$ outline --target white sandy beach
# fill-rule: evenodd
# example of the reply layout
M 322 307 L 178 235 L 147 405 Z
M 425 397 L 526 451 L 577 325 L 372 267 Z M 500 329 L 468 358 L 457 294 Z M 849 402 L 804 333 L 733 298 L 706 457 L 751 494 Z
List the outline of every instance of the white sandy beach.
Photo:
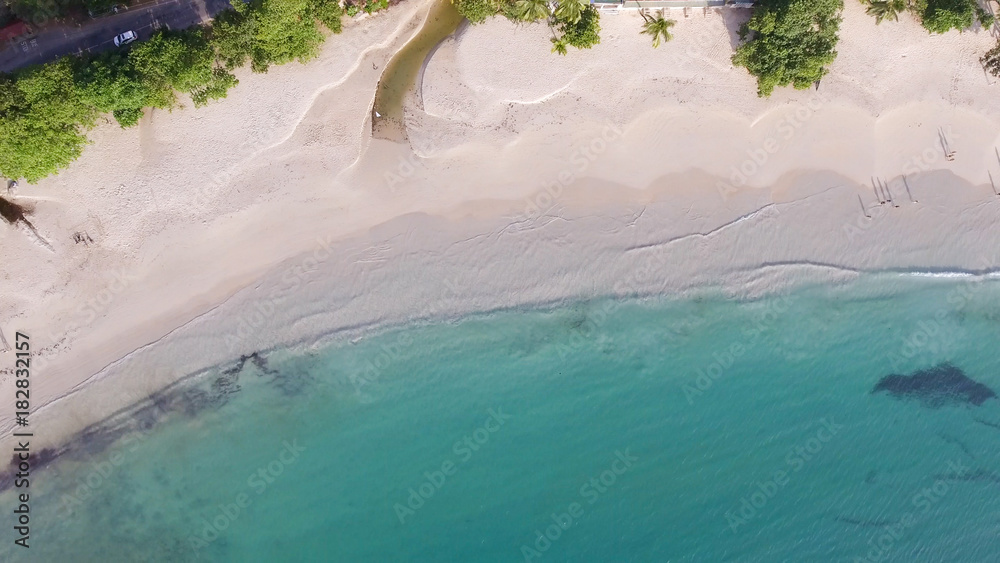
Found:
M 228 99 L 205 108 L 149 112 L 138 129 L 99 126 L 82 158 L 59 176 L 20 189 L 18 201 L 35 204 L 32 220 L 54 252 L 12 228 L 0 229 L 5 264 L 0 282 L 0 328 L 11 343 L 15 329 L 30 335 L 36 357 L 32 380 L 32 424 L 40 445 L 53 444 L 188 373 L 252 352 L 295 343 L 312 344 L 322 334 L 355 339 L 374 326 L 495 309 L 609 295 L 671 294 L 710 287 L 749 297 L 794 283 L 849 279 L 861 273 L 897 270 L 917 273 L 982 272 L 1000 268 L 1000 203 L 987 173 L 1000 180 L 998 87 L 977 61 L 996 41 L 986 32 L 930 36 L 908 16 L 877 26 L 858 2 L 847 0 L 837 59 L 818 91 L 782 89 L 762 101 L 750 76 L 728 62 L 745 11 L 673 13 L 675 40 L 653 50 L 636 13 L 602 17 L 602 44 L 561 57 L 550 53 L 549 33 L 543 25 L 514 26 L 499 18 L 479 26 L 464 26 L 434 52 L 421 77 L 420 105 L 408 107 L 410 147 L 370 139 L 368 118 L 381 68 L 418 28 L 430 3 L 410 0 L 386 13 L 350 24 L 310 64 L 276 67 L 264 76 L 245 71 Z M 7 352 L 0 396 L 13 398 L 12 353 Z M 871 177 L 887 180 L 893 203 L 878 204 Z M 945 160 L 938 133 L 943 130 L 957 157 Z M 9 437 L 11 410 L 3 408 L 0 430 Z M 93 243 L 73 243 L 76 232 L 87 232 Z

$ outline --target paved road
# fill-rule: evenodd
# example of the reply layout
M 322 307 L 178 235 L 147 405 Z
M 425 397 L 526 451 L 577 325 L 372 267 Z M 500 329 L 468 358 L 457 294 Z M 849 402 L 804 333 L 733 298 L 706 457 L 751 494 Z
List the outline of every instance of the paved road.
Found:
M 148 39 L 155 29 L 162 27 L 172 29 L 183 29 L 211 19 L 211 17 L 229 7 L 229 0 L 164 0 L 131 7 L 121 13 L 90 20 L 80 27 L 72 26 L 48 27 L 39 31 L 33 37 L 7 45 L 0 45 L 0 71 L 7 72 L 27 66 L 50 61 L 67 54 L 85 52 L 100 52 L 116 48 L 112 41 L 116 35 L 129 30 L 135 31 L 141 40 Z

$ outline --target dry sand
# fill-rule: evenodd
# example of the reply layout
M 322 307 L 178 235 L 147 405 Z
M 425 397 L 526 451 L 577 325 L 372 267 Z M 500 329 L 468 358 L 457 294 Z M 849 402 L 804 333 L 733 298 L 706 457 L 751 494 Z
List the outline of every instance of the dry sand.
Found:
M 754 80 L 728 62 L 745 11 L 674 13 L 676 40 L 653 50 L 636 13 L 602 17 L 602 43 L 592 50 L 553 56 L 546 27 L 494 21 L 461 29 L 434 52 L 422 74 L 419 99 L 406 109 L 410 146 L 370 139 L 368 118 L 380 69 L 418 28 L 430 4 L 414 0 L 347 27 L 343 35 L 331 38 L 317 61 L 274 68 L 267 76 L 246 73 L 228 99 L 207 108 L 150 112 L 136 130 L 102 125 L 82 158 L 61 175 L 22 190 L 18 202 L 34 204 L 33 222 L 52 250 L 13 228 L 0 229 L 4 266 L 0 286 L 0 327 L 10 342 L 15 329 L 30 334 L 35 352 L 32 425 L 40 444 L 54 443 L 183 376 L 249 352 L 289 345 L 313 346 L 327 338 L 359 338 L 375 326 L 496 309 L 613 295 L 676 294 L 709 287 L 747 298 L 795 283 L 844 281 L 867 271 L 941 275 L 994 270 L 1000 263 L 999 201 L 987 173 L 1000 180 L 997 88 L 977 62 L 994 41 L 986 32 L 930 36 L 909 17 L 877 26 L 858 3 L 847 0 L 838 58 L 818 91 L 779 90 L 768 100 L 757 99 Z M 871 177 L 887 180 L 893 202 L 879 205 Z M 953 162 L 943 158 L 940 130 L 957 153 Z M 0 387 L 0 397 L 14 397 L 9 368 Z M 14 421 L 5 407 L 0 429 L 7 437 Z M 0 355 L 6 369 L 14 363 L 10 352 Z M 78 231 L 94 242 L 74 243 Z

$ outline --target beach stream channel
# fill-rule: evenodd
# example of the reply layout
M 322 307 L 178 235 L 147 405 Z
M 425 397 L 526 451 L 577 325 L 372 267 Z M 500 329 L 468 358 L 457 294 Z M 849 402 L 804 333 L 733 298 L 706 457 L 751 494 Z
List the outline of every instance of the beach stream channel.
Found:
M 419 79 L 428 58 L 436 46 L 457 30 L 464 18 L 458 11 L 451 0 L 437 0 L 431 8 L 419 32 L 401 49 L 392 58 L 385 67 L 378 84 L 372 114 L 372 134 L 374 138 L 403 142 L 407 140 L 403 108 L 409 96 L 414 94 L 419 103 Z

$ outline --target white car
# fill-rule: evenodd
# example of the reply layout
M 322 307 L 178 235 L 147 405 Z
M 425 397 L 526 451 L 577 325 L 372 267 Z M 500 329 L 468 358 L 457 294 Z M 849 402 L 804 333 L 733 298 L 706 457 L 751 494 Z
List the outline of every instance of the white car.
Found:
M 114 44 L 118 47 L 129 44 L 137 39 L 137 34 L 133 31 L 128 31 L 116 36 L 114 39 Z

